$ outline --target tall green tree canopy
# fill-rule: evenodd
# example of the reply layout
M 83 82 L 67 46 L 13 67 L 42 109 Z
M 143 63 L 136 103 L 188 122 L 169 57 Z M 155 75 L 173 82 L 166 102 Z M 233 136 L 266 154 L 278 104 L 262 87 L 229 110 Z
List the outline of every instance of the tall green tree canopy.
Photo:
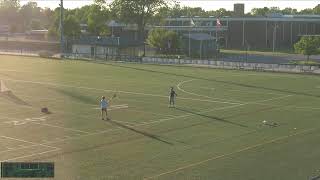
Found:
M 320 54 L 320 38 L 318 37 L 314 37 L 308 36 L 306 37 L 302 37 L 294 46 L 294 48 L 296 52 L 307 56 L 307 60 L 309 60 L 309 58 L 311 55 L 315 55 Z
M 147 43 L 152 47 L 156 48 L 158 52 L 169 52 L 167 53 L 173 52 L 180 47 L 180 43 L 178 34 L 176 32 L 167 30 L 165 29 L 155 29 L 151 31 L 150 32 L 147 39 Z
M 126 23 L 132 23 L 137 24 L 139 33 L 142 39 L 144 35 L 143 35 L 146 24 L 151 20 L 153 15 L 162 7 L 167 5 L 166 0 L 134 0 L 136 1 L 130 0 L 114 0 L 110 5 L 112 12 L 113 12 L 115 17 L 119 20 Z

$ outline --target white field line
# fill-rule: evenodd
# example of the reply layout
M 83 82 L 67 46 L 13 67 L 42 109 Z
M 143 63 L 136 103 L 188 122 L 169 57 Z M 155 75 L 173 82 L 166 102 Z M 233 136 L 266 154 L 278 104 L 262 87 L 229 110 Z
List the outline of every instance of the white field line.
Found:
M 64 127 L 50 124 L 44 123 L 38 123 L 33 121 L 29 121 L 25 122 L 23 118 L 23 120 L 17 119 L 19 118 L 15 118 L 4 116 L 0 116 L 2 118 L 11 119 L 15 121 L 7 121 L 6 123 L 17 121 L 18 124 L 21 121 L 26 123 L 21 124 L 21 125 L 29 123 L 45 126 L 54 127 L 54 128 L 58 128 L 71 131 L 75 132 L 79 132 L 87 134 L 89 134 L 92 132 L 88 132 L 76 129 Z
M 9 139 L 15 141 L 23 142 L 25 143 L 32 144 L 32 145 L 20 147 L 21 148 L 10 148 L 9 150 L 1 151 L 0 152 L 1 153 L 10 152 L 14 151 L 28 148 L 37 146 L 41 146 L 46 147 L 52 149 L 47 151 L 36 153 L 30 155 L 20 156 L 4 160 L 0 160 L 3 161 L 9 161 L 13 160 L 20 159 L 33 156 L 40 155 L 51 152 L 60 150 L 61 148 L 56 147 L 47 145 L 46 144 L 36 143 L 29 141 L 21 139 L 5 136 L 0 136 L 2 138 Z
M 189 80 L 183 81 L 178 83 L 177 86 L 178 90 L 179 90 L 187 94 L 193 95 L 195 96 L 204 97 L 209 99 L 214 102 L 217 102 L 229 104 L 239 104 L 242 102 L 231 102 L 225 101 L 224 99 L 219 98 L 215 98 L 208 96 L 198 94 L 186 91 L 180 87 L 182 85 L 188 82 L 194 81 L 194 79 Z M 220 100 L 224 100 L 224 101 L 215 101 L 214 99 Z
M 249 94 L 249 93 L 256 94 L 263 94 L 261 95 L 267 94 L 274 95 L 278 95 L 282 96 L 286 94 L 273 93 L 267 92 L 260 92 L 252 91 L 240 90 L 232 89 L 230 90 L 226 90 L 228 91 L 241 92 Z
M 173 115 L 169 115 L 156 113 L 146 111 L 136 110 L 132 109 L 134 108 L 127 109 L 129 108 L 125 109 L 128 111 L 139 112 L 146 114 L 160 115 L 161 116 L 173 117 Z M 55 102 L 65 102 L 65 100 L 61 99 L 44 98 L 40 98 L 40 101 L 43 100 L 45 100 Z M 72 102 L 72 103 L 82 105 L 98 107 L 96 106 L 98 105 L 94 104 L 84 103 L 76 102 Z M 19 97 L 34 98 L 33 96 L 21 95 L 19 95 Z M 29 106 L 20 106 L 23 107 L 33 109 L 39 110 L 38 109 L 30 106 Z M 146 101 L 130 100 L 131 99 L 127 100 L 126 98 L 126 101 L 140 102 L 144 102 Z M 20 112 L 16 112 L 14 113 L 10 113 L 10 115 L 22 113 Z M 157 103 L 158 105 L 161 104 L 167 107 L 167 104 L 161 103 Z M 0 104 L 6 104 L 8 103 L 4 103 L 0 101 Z M 99 108 L 92 108 L 95 109 L 101 109 Z M 38 97 L 36 101 L 39 100 L 39 98 Z M 115 106 L 117 106 L 116 104 Z M 1 116 L 0 118 L 1 120 Z
M 21 73 L 26 73 L 35 74 L 49 76 L 58 76 L 62 74 L 57 73 L 40 73 L 36 71 L 20 71 L 9 69 L 0 69 L 0 71 L 14 72 Z M 96 76 L 87 75 L 77 74 L 76 73 L 77 78 L 82 79 L 88 79 L 88 77 L 91 78 Z M 75 74 L 63 72 L 64 75 L 71 76 L 75 76 Z M 112 76 L 100 76 L 104 79 L 112 79 Z
M 90 132 L 79 130 L 76 129 L 63 127 L 50 124 L 44 123 L 31 122 L 31 123 L 40 125 L 45 126 L 51 127 L 58 128 L 66 130 L 70 130 L 71 131 L 83 133 L 88 134 L 90 134 Z
M 67 139 L 64 139 L 60 141 L 51 141 L 44 144 L 48 144 L 62 142 L 70 140 L 79 139 L 85 137 L 103 134 L 118 131 L 122 129 L 120 128 L 112 128 L 114 129 L 110 129 L 92 133 L 79 136 Z M 185 117 L 196 116 L 195 114 L 187 113 L 189 114 L 177 116 L 169 118 L 160 119 L 158 120 L 150 121 L 143 123 L 143 122 L 130 127 L 134 127 L 147 126 L 153 124 L 159 123 Z M 218 108 L 200 111 L 196 113 L 203 113 L 212 112 L 212 111 L 228 109 L 246 105 L 251 104 L 257 103 L 260 101 L 255 101 L 257 102 L 247 102 L 249 103 L 235 105 Z M 273 99 L 268 99 L 262 101 L 269 101 L 277 99 L 275 98 L 271 98 Z M 287 97 L 289 97 L 290 96 L 287 96 L 283 97 L 278 97 L 279 99 Z
M 233 152 L 216 156 L 197 162 L 182 166 L 173 170 L 168 171 L 152 176 L 144 178 L 144 180 L 155 179 L 159 178 L 161 176 L 174 173 L 182 170 L 186 169 L 203 164 L 214 160 L 223 158 L 246 151 L 254 149 L 258 147 L 259 147 L 277 142 L 283 140 L 288 139 L 288 138 L 303 134 L 316 130 L 316 128 L 312 128 L 310 129 L 302 130 L 302 131 L 292 134 L 284 136 L 283 136 L 270 140 L 257 144 L 253 145 L 237 150 Z
M 168 98 L 168 96 L 159 95 L 155 94 L 144 93 L 127 91 L 123 91 L 113 90 L 107 89 L 93 88 L 82 86 L 74 86 L 62 84 L 45 82 L 31 81 L 24 80 L 10 79 L 3 79 L 1 80 L 9 81 L 26 83 L 30 83 L 37 84 L 54 86 L 59 87 L 65 87 L 83 89 L 92 90 L 108 92 L 115 92 L 129 94 L 139 95 L 157 97 Z M 241 104 L 239 103 L 235 103 L 220 101 L 209 100 L 203 99 L 188 98 L 180 97 L 176 97 L 179 99 L 189 100 L 207 102 L 221 103 L 232 104 Z
M 112 110 L 119 109 L 129 108 L 128 104 L 122 104 L 118 105 L 114 105 L 107 108 L 108 110 Z M 101 107 L 94 107 L 96 108 L 92 108 L 95 109 L 101 109 Z
M 0 151 L 0 155 L 2 153 L 14 151 L 18 150 L 25 149 L 32 147 L 39 146 L 38 144 L 34 144 L 32 145 L 26 146 L 18 148 L 6 148 L 9 150 L 6 150 Z
M 245 72 L 245 74 L 243 73 L 234 73 L 233 71 L 233 74 L 228 74 L 227 77 L 238 77 L 255 76 L 261 76 L 265 77 L 266 76 L 275 77 L 296 78 L 294 75 L 290 74 L 275 74 L 271 72 L 267 73 L 249 73 Z M 38 74 L 45 75 L 60 75 L 60 73 L 44 73 L 32 71 L 20 71 L 13 69 L 8 69 L 0 68 L 0 71 L 16 72 L 19 73 L 19 72 L 26 73 Z M 225 73 L 220 73 L 214 76 L 214 77 L 218 78 L 222 78 L 226 77 Z M 81 76 L 81 74 L 77 74 L 77 76 Z M 111 77 L 109 76 L 102 76 L 105 77 Z M 87 75 L 84 77 L 88 77 Z M 106 63 L 105 63 L 105 64 L 109 65 Z M 75 74 L 70 74 L 73 75 Z
M 46 145 L 47 144 L 36 143 L 29 141 L 21 139 L 11 137 L 5 136 L 1 135 L 3 136 L 0 136 L 1 138 L 5 138 L 8 139 L 22 142 L 27 143 L 34 145 L 42 146 L 50 148 L 57 148 L 57 147 Z
M 10 161 L 14 160 L 21 159 L 34 156 L 38 156 L 44 154 L 45 154 L 56 151 L 61 150 L 61 148 L 58 148 L 54 149 L 38 153 L 34 153 L 29 155 L 21 156 L 20 156 L 13 158 L 2 160 L 0 161 Z

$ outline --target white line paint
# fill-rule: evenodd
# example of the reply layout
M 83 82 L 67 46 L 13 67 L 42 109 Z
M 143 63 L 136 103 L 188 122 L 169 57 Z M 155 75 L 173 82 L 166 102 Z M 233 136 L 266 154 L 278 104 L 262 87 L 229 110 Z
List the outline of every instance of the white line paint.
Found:
M 64 127 L 50 124 L 44 123 L 39 123 L 32 121 L 28 120 L 25 119 L 31 119 L 29 118 L 24 119 L 26 120 L 20 120 L 16 118 L 8 117 L 4 116 L 0 116 L 2 117 L 0 118 L 13 119 L 13 121 L 6 121 L 3 123 L 10 123 L 14 125 L 23 125 L 29 123 L 45 126 L 57 128 L 71 131 L 84 133 L 89 134 L 90 132 L 79 130 L 77 129 Z
M 228 91 L 237 92 L 241 92 L 249 94 L 249 93 L 252 94 L 250 93 L 257 94 L 263 94 L 261 95 L 267 94 L 274 95 L 278 95 L 282 96 L 286 94 L 273 93 L 267 92 L 252 91 L 242 90 L 230 89 L 232 90 L 226 90 Z
M 14 151 L 18 150 L 25 149 L 32 147 L 39 146 L 38 144 L 32 144 L 34 145 L 27 146 L 16 148 L 7 147 L 8 150 L 6 150 L 0 151 L 0 153 L 2 153 Z
M 13 158 L 2 160 L 0 161 L 10 161 L 14 160 L 21 159 L 34 156 L 38 156 L 44 154 L 45 154 L 56 151 L 60 150 L 62 148 L 57 148 L 55 149 L 46 151 L 38 153 L 34 153 L 29 155 L 21 156 Z
M 66 130 L 74 131 L 75 132 L 79 132 L 87 134 L 91 133 L 89 132 L 76 129 L 63 127 L 55 125 L 44 123 L 30 122 L 33 124 L 38 124 L 39 125 L 51 127 L 58 128 Z
M 23 80 L 11 79 L 3 79 L 3 80 L 16 82 L 29 83 L 38 84 L 55 86 L 59 87 L 65 87 L 74 88 L 92 90 L 108 92 L 115 92 L 129 94 L 139 95 L 155 97 L 168 98 L 168 96 L 159 95 L 155 94 L 144 93 L 127 91 L 120 91 L 104 89 L 94 88 L 87 87 L 81 86 L 74 86 L 61 84 L 44 82 L 32 81 Z M 222 103 L 233 104 L 237 104 L 235 103 L 230 103 L 222 101 L 218 101 L 202 99 L 188 98 L 181 97 L 177 97 L 177 99 L 191 100 L 196 101 L 209 102 Z
M 193 114 L 189 113 L 189 114 L 177 116 L 174 117 L 161 119 L 153 121 L 143 122 L 130 127 L 148 126 L 149 125 L 163 122 L 186 117 L 195 116 L 197 115 Z M 103 134 L 118 131 L 122 129 L 120 128 L 112 128 L 114 129 L 110 129 L 97 132 L 83 135 L 77 137 L 69 138 L 71 139 L 66 139 L 59 141 L 52 141 L 49 143 L 54 143 L 63 142 L 69 140 L 73 140 L 91 136 Z M 229 106 L 218 108 L 206 110 L 200 111 L 196 113 L 205 113 L 214 111 L 218 110 L 222 110 L 229 109 L 246 105 L 251 104 L 257 103 L 260 101 L 256 101 L 254 102 L 249 102 L 244 104 L 240 104 Z M 264 100 L 262 101 L 269 101 L 274 100 L 277 98 L 273 98 Z M 285 98 L 283 97 L 277 97 L 280 98 Z M 288 97 L 290 96 L 285 96 Z
M 0 137 L 13 140 L 27 143 L 35 145 L 47 147 L 52 148 L 56 148 L 58 147 L 51 146 L 44 144 L 35 143 L 30 141 L 28 141 L 21 139 L 11 137 L 5 136 L 0 136 Z
M 117 105 L 111 106 L 107 109 L 110 111 L 110 110 L 121 109 L 128 108 L 130 107 L 126 104 L 122 104 L 124 105 Z M 102 108 L 98 107 L 96 107 L 92 109 L 99 109 L 99 110 Z
M 197 162 L 193 163 L 177 168 L 173 170 L 164 172 L 156 175 L 144 178 L 144 180 L 152 179 L 156 179 L 160 177 L 161 176 L 171 174 L 180 171 L 203 164 L 207 162 L 226 157 L 239 153 L 253 149 L 262 146 L 276 142 L 287 139 L 291 137 L 307 133 L 315 130 L 317 128 L 311 128 L 313 129 L 308 129 L 292 134 L 280 137 L 267 141 L 257 144 L 253 145 L 237 150 L 233 152 L 216 156 Z
M 177 84 L 177 86 L 178 90 L 179 90 L 187 94 L 188 94 L 192 95 L 206 98 L 210 99 L 211 102 L 216 102 L 230 104 L 240 104 L 240 102 L 233 102 L 225 101 L 224 99 L 218 98 L 213 98 L 208 96 L 202 95 L 187 91 L 181 88 L 180 86 L 188 82 L 194 81 L 194 79 L 189 80 L 183 81 Z M 224 100 L 222 101 L 217 101 L 213 99 Z

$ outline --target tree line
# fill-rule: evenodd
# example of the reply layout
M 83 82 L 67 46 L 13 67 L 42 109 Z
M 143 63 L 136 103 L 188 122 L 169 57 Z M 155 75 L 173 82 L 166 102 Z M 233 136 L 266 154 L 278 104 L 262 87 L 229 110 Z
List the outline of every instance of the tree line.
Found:
M 64 26 L 64 34 L 67 36 L 78 36 L 81 34 L 80 29 L 80 24 L 88 24 L 88 33 L 92 35 L 110 35 L 110 29 L 106 26 L 106 22 L 110 21 L 111 19 L 126 23 L 137 24 L 140 36 L 143 34 L 146 24 L 163 24 L 166 17 L 195 16 L 205 17 L 212 16 L 218 17 L 227 16 L 232 16 L 233 12 L 222 8 L 215 10 L 206 11 L 199 7 L 191 7 L 181 6 L 177 3 L 171 0 L 113 0 L 111 3 L 107 4 L 105 0 L 95 0 L 93 4 L 74 9 L 65 9 Z M 23 32 L 36 29 L 49 29 L 49 36 L 55 37 L 59 37 L 59 28 L 60 8 L 52 9 L 38 7 L 37 2 L 29 2 L 21 7 L 19 0 L 0 0 L 0 24 L 8 24 L 12 33 L 19 32 Z M 296 14 L 320 14 L 320 7 L 319 5 L 314 8 L 306 9 L 299 11 L 296 9 L 288 8 L 282 9 L 275 7 L 254 8 L 244 16 L 264 16 L 271 13 Z

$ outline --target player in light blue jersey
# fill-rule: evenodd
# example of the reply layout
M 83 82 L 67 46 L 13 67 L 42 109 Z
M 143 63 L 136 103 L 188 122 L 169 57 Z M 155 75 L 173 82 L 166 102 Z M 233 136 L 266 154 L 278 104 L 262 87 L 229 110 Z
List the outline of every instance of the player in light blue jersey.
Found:
M 105 113 L 106 120 L 108 120 L 107 114 L 107 110 L 109 103 L 108 99 L 107 101 L 106 99 L 103 95 L 102 98 L 100 102 L 101 112 L 101 116 L 103 121 L 104 119 L 104 111 Z

